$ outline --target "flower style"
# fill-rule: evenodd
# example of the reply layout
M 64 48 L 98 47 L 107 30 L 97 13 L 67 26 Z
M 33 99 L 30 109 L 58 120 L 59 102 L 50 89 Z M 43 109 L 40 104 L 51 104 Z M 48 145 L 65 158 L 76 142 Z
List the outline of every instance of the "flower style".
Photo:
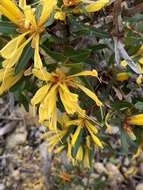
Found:
M 18 61 L 21 55 L 24 48 L 27 44 L 31 42 L 31 47 L 35 48 L 34 59 L 34 67 L 37 68 L 42 68 L 42 63 L 39 52 L 39 45 L 40 35 L 44 30 L 44 25 L 56 5 L 57 1 L 55 0 L 40 0 L 40 1 L 42 8 L 41 14 L 39 18 L 37 20 L 36 17 L 35 10 L 30 6 L 26 4 L 26 0 L 20 0 L 19 3 L 20 9 L 13 1 L 9 0 L 0 0 L 0 12 L 5 16 L 12 22 L 17 25 L 19 33 L 20 33 L 17 37 L 13 38 L 5 47 L 0 50 L 0 55 L 5 59 L 3 62 L 3 67 L 8 67 L 10 68 L 14 66 Z
M 68 114 L 80 113 L 81 109 L 78 103 L 78 95 L 70 91 L 69 87 L 70 87 L 82 90 L 84 93 L 96 102 L 97 106 L 101 106 L 103 104 L 102 103 L 94 93 L 87 88 L 82 85 L 76 78 L 80 76 L 91 76 L 98 77 L 97 75 L 97 71 L 95 70 L 89 71 L 85 71 L 72 75 L 66 75 L 66 73 L 61 69 L 56 69 L 54 72 L 50 73 L 45 70 L 33 69 L 33 75 L 37 77 L 37 78 L 46 82 L 46 84 L 39 89 L 34 96 L 31 101 L 32 105 L 34 106 L 38 104 L 40 104 L 39 109 L 39 121 L 42 122 L 46 120 L 50 122 L 49 127 L 51 129 L 56 128 L 57 118 L 57 112 L 56 103 L 59 94 L 59 96 L 63 105 L 65 109 Z
M 73 163 L 77 161 L 83 161 L 85 167 L 90 167 L 90 153 L 93 143 L 96 147 L 103 148 L 102 142 L 100 140 L 97 136 L 98 130 L 94 123 L 92 122 L 87 118 L 84 110 L 81 111 L 83 112 L 82 116 L 79 114 L 77 119 L 73 120 L 72 120 L 65 114 L 59 117 L 60 128 L 59 129 L 50 131 L 45 134 L 45 137 L 48 143 L 48 150 L 50 151 L 54 150 L 55 153 L 58 153 L 64 149 L 66 149 L 68 159 L 72 161 Z

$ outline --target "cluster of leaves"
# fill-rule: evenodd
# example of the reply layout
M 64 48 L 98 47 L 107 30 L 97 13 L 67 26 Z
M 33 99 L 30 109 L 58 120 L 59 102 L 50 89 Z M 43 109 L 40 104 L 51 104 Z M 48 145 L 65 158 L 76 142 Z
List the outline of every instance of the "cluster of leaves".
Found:
M 39 120 L 43 125 L 48 126 L 49 131 L 43 136 L 48 140 L 49 149 L 59 153 L 62 150 L 67 150 L 67 154 L 70 160 L 83 162 L 86 167 L 89 167 L 94 156 L 95 149 L 100 148 L 104 148 L 115 153 L 109 139 L 112 136 L 117 135 L 123 151 L 127 154 L 130 146 L 134 152 L 138 146 L 142 145 L 142 129 L 134 127 L 137 125 L 143 125 L 143 98 L 142 83 L 143 63 L 142 56 L 143 52 L 142 39 L 142 21 L 143 16 L 142 12 L 131 17 L 122 15 L 122 21 L 116 22 L 116 16 L 120 16 L 125 7 L 132 5 L 128 2 L 104 0 L 90 1 L 80 0 L 82 1 L 70 0 L 57 1 L 43 0 L 39 1 L 35 0 L 27 1 L 28 5 L 25 0 L 14 1 L 8 0 L 1 0 L 0 5 L 0 57 L 0 81 L 1 79 L 0 93 L 2 94 L 8 90 L 12 91 L 15 95 L 17 102 L 24 105 L 27 111 L 31 102 L 34 107 L 38 105 Z M 95 90 L 99 97 L 94 94 Z

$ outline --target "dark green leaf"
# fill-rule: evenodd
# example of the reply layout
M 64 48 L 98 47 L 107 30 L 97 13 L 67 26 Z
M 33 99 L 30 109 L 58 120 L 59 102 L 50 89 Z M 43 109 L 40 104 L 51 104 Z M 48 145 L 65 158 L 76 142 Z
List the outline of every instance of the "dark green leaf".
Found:
M 17 74 L 18 73 L 27 67 L 30 59 L 32 58 L 34 51 L 33 47 L 32 49 L 30 42 L 24 49 L 22 53 L 21 57 L 17 64 L 15 68 L 15 73 Z
M 14 34 L 18 32 L 17 31 L 16 29 L 17 29 L 16 25 L 13 24 L 9 22 L 4 21 L 0 21 L 0 33 L 10 35 L 10 34 Z

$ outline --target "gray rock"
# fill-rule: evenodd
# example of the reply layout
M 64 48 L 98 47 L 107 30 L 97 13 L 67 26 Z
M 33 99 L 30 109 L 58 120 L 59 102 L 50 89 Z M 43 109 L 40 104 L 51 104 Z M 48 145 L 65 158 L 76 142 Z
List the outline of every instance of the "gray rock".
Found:
M 6 144 L 7 148 L 13 148 L 17 145 L 21 145 L 25 143 L 26 141 L 27 136 L 27 132 L 24 126 L 20 126 L 20 124 L 13 133 L 8 136 L 6 140 Z
M 141 183 L 136 186 L 136 190 L 143 190 L 143 183 Z
M 5 185 L 4 184 L 0 184 L 0 190 L 5 190 Z

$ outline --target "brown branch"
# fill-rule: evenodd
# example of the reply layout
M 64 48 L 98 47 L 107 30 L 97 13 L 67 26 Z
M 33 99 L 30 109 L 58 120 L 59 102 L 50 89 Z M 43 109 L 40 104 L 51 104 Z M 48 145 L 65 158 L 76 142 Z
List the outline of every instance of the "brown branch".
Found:
M 143 3 L 141 3 L 139 4 L 134 7 L 127 9 L 123 11 L 123 15 L 126 16 L 130 17 L 136 14 L 137 13 L 143 12 Z
M 119 37 L 123 34 L 121 34 L 122 32 L 122 28 L 121 15 L 121 6 L 122 0 L 118 0 L 114 2 L 114 6 L 113 17 L 113 28 L 112 35 L 115 36 Z

